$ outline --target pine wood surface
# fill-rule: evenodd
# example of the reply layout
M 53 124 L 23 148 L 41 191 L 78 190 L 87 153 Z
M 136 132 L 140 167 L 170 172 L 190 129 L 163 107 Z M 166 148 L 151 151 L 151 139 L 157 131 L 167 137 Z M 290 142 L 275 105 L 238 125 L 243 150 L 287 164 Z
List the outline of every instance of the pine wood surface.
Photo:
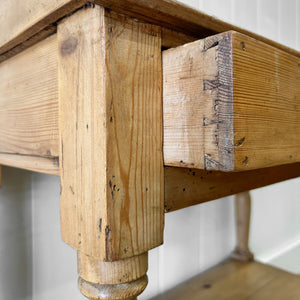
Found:
M 289 55 L 282 51 L 240 34 L 233 33 L 232 47 L 233 51 L 233 65 L 234 121 L 235 168 L 235 170 L 246 170 L 300 161 L 300 59 Z
M 126 259 L 113 262 L 104 262 L 93 258 L 78 251 L 78 273 L 80 277 L 89 282 L 103 285 L 104 284 L 119 284 L 134 281 L 142 277 L 147 273 L 148 267 L 148 253 L 144 253 L 140 255 L 131 257 Z
M 165 211 L 169 212 L 216 199 L 272 184 L 300 176 L 300 163 L 297 163 L 256 170 L 238 172 L 229 172 L 211 171 L 194 169 L 170 167 L 165 167 Z
M 64 241 L 84 253 L 105 261 L 113 261 L 140 254 L 162 243 L 163 223 L 163 190 L 161 83 L 161 37 L 160 28 L 109 13 L 105 16 L 104 8 L 97 6 L 79 11 L 62 22 L 58 27 L 59 55 L 59 83 L 61 143 L 61 180 L 62 184 L 61 203 L 62 233 Z
M 26 155 L 14 154 L 4 153 L 0 153 L 0 163 L 7 166 L 12 167 L 19 168 L 31 171 L 42 173 L 59 176 L 59 158 L 57 157 L 52 158 L 46 157 Z
M 16 56 L 0 64 L 0 152 L 1 156 L 5 154 L 17 154 L 51 158 L 58 157 L 59 153 L 58 123 L 57 62 L 57 44 L 56 35 L 54 35 L 28 49 Z
M 152 300 L 179 300 L 183 299 L 192 300 L 196 300 L 201 299 L 210 300 L 264 300 L 268 299 L 277 300 L 298 300 L 300 297 L 300 276 L 291 274 L 273 267 L 256 262 L 246 263 L 240 262 L 233 260 L 228 260 L 223 263 L 209 270 L 170 290 L 159 296 L 152 298 Z
M 37 34 L 42 35 L 38 32 L 44 31 L 49 32 L 49 26 L 61 18 L 80 7 L 88 1 L 84 0 L 28 0 L 24 1 L 14 0 L 2 0 L 0 10 L 0 26 L 1 30 L 0 41 L 0 55 L 27 41 Z
M 226 31 L 233 30 L 249 36 L 294 55 L 300 57 L 300 52 L 266 38 L 262 36 L 238 27 L 215 18 L 175 0 L 120 0 L 95 0 L 95 3 L 123 14 L 132 16 L 161 26 L 181 32 L 185 34 L 199 38 Z
M 231 35 L 227 33 L 223 35 L 218 35 L 178 47 L 163 51 L 163 86 L 164 136 L 164 165 L 204 169 L 232 170 L 233 164 L 233 151 L 226 150 L 233 144 L 232 88 L 231 53 Z M 218 83 L 219 77 L 223 85 Z
M 232 171 L 242 171 L 262 168 L 296 162 L 300 161 L 300 90 L 299 86 L 300 74 L 300 59 L 283 51 L 236 32 L 227 32 L 175 48 L 164 51 L 163 56 L 163 70 L 164 92 L 163 96 L 164 118 L 164 159 L 165 165 L 213 170 Z
M 0 63 L 14 56 L 32 46 L 41 41 L 45 39 L 56 32 L 56 25 L 52 24 L 47 26 L 42 30 L 33 35 L 28 39 L 18 44 L 14 47 L 8 51 L 1 54 L 0 55 Z
M 164 0 L 95 0 L 95 3 L 113 10 L 117 12 L 177 31 L 182 33 L 199 39 L 209 35 L 230 30 L 235 30 L 253 37 L 299 57 L 299 52 L 295 50 L 233 25 L 232 25 L 196 10 L 176 1 Z M 47 33 L 58 20 L 71 13 L 91 1 L 85 0 L 56 0 L 52 1 L 46 0 L 29 0 L 25 1 L 11 0 L 3 0 L 0 10 L 0 27 L 3 33 L 0 38 L 0 55 L 4 54 L 0 61 L 10 56 L 7 51 L 11 50 L 15 52 L 38 40 L 41 35 L 46 36 Z

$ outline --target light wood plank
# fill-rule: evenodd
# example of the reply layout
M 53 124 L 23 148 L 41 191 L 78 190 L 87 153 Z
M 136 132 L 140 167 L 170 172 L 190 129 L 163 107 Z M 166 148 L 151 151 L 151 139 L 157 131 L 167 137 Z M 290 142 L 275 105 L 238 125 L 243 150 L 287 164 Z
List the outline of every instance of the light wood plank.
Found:
M 0 153 L 2 158 L 7 154 L 15 154 L 53 158 L 58 157 L 59 153 L 58 114 L 57 60 L 57 42 L 56 35 L 54 35 L 28 49 L 16 56 L 0 64 Z M 2 161 L 4 163 L 11 158 L 8 157 Z
M 233 62 L 234 116 L 234 125 L 235 165 L 234 170 L 245 170 L 300 161 L 300 59 L 290 55 L 282 51 L 240 34 L 233 33 L 232 47 L 233 51 Z
M 51 24 L 28 39 L 21 43 L 17 45 L 13 48 L 8 51 L 3 53 L 4 54 L 0 54 L 0 63 L 14 56 L 30 47 L 39 42 L 45 39 L 56 32 L 56 26 L 52 24 Z
M 120 13 L 164 27 L 199 39 L 213 34 L 230 30 L 235 30 L 260 40 L 268 44 L 300 57 L 300 52 L 243 29 L 220 20 L 196 10 L 176 1 L 164 0 L 95 0 L 96 3 Z M 11 50 L 15 53 L 39 39 L 41 35 L 46 35 L 50 28 L 60 19 L 64 17 L 90 1 L 86 0 L 28 0 L 24 1 L 12 0 L 3 0 L 0 10 L 0 27 L 3 33 L 0 38 L 0 61 L 12 55 L 6 52 Z M 169 43 L 169 39 L 165 42 Z
M 84 253 L 105 261 L 116 260 L 140 254 L 162 243 L 163 223 L 163 188 L 161 74 L 161 31 L 159 27 L 138 22 L 124 17 L 108 13 L 104 18 L 104 8 L 96 7 L 78 11 L 59 25 L 58 34 L 60 52 L 59 59 L 61 151 L 61 178 L 62 182 L 61 209 L 63 239 L 72 246 Z
M 28 0 L 24 1 L 14 0 L 2 0 L 0 10 L 0 26 L 1 30 L 0 41 L 0 54 L 2 54 L 22 43 L 25 42 L 41 31 L 48 30 L 47 27 L 61 18 L 88 2 L 87 0 Z
M 102 51 L 104 36 L 104 11 L 99 6 L 94 9 L 81 10 L 64 20 L 58 27 L 59 57 L 59 91 L 60 113 L 60 139 L 61 151 L 60 155 L 61 195 L 61 228 L 63 240 L 74 248 L 94 257 L 105 258 L 106 240 L 110 239 L 107 215 L 106 190 L 106 143 L 105 139 L 106 133 L 105 128 L 106 124 L 105 113 L 104 53 Z
M 202 299 L 213 300 L 217 299 L 222 300 L 246 300 L 251 299 L 255 300 L 266 299 L 277 299 L 275 300 L 289 299 L 298 300 L 300 296 L 300 290 L 299 286 L 300 280 L 299 276 L 290 274 L 286 272 L 257 262 L 247 263 L 237 262 L 233 260 L 229 260 L 184 283 L 156 297 L 151 300 L 175 300 L 184 299 L 195 300 Z
M 124 257 L 140 254 L 163 243 L 164 213 L 164 192 L 162 140 L 163 129 L 162 120 L 162 71 L 161 48 L 161 28 L 150 24 L 142 23 L 111 13 L 106 16 L 107 72 L 108 80 L 106 84 L 107 132 L 107 152 L 108 158 L 107 185 L 109 189 L 107 196 L 107 202 L 111 205 L 109 213 L 110 223 L 112 231 L 115 236 L 115 247 L 120 250 L 119 256 Z M 113 252 L 110 257 L 115 257 Z
M 0 163 L 7 166 L 24 169 L 36 172 L 42 173 L 59 176 L 59 161 L 58 157 L 51 158 L 45 157 L 27 155 L 13 154 L 6 154 L 0 153 Z
M 300 75 L 300 59 L 294 56 L 246 36 L 235 32 L 228 32 L 165 51 L 163 55 L 164 87 L 163 103 L 164 107 L 164 161 L 166 165 L 225 171 L 241 171 L 268 167 L 300 161 L 300 89 L 299 85 Z
M 259 289 L 249 297 L 248 296 L 247 300 L 263 300 L 267 299 L 278 300 L 286 299 L 293 300 L 298 300 L 300 297 L 300 288 L 299 290 L 300 282 L 300 276 L 292 274 L 286 273 L 276 277 L 265 285 L 262 289 Z
M 187 167 L 203 169 L 218 169 L 231 171 L 233 167 L 233 152 L 231 148 L 233 144 L 232 91 L 232 82 L 231 45 L 231 34 L 225 34 L 211 37 L 169 50 L 163 52 L 163 86 L 164 136 L 164 165 Z M 223 81 L 221 86 L 218 80 Z
M 169 167 L 165 167 L 165 210 L 168 212 L 205 202 L 257 188 L 300 176 L 300 163 L 255 170 L 240 172 L 233 172 L 229 173 L 217 171 L 211 171 L 192 169 Z

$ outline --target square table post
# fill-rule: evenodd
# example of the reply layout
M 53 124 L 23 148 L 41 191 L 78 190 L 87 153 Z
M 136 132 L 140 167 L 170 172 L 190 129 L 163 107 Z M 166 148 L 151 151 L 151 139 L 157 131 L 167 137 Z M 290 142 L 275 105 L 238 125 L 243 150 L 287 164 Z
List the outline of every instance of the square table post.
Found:
M 147 251 L 162 244 L 163 240 L 164 212 L 164 198 L 162 140 L 162 99 L 161 28 L 112 13 L 96 5 L 78 11 L 61 22 L 57 30 L 59 53 L 58 57 L 59 103 L 61 201 L 62 239 L 78 251 L 79 273 L 79 286 L 82 293 L 91 299 L 133 299 L 144 290 L 147 284 Z

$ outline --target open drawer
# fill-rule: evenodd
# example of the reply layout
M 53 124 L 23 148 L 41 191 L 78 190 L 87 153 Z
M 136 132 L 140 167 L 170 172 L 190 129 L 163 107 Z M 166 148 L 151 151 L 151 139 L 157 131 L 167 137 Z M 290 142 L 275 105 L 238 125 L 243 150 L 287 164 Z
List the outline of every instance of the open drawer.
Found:
M 192 168 L 227 171 L 244 171 L 291 163 L 300 161 L 300 59 L 283 51 L 237 32 L 230 31 L 172 49 L 163 52 L 163 58 L 164 161 L 165 165 Z

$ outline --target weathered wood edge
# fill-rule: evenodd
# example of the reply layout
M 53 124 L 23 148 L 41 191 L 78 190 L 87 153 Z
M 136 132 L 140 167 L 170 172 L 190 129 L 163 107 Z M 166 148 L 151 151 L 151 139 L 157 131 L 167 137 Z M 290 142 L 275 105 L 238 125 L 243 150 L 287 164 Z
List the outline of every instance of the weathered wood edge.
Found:
M 170 167 L 165 167 L 165 211 L 169 212 L 173 211 L 194 205 L 206 202 L 253 189 L 262 187 L 289 179 L 295 178 L 300 176 L 300 163 L 296 163 L 279 166 L 255 170 L 239 172 L 230 172 L 212 171 L 193 169 Z
M 174 48 L 163 51 L 163 86 L 164 134 L 164 164 L 170 166 L 213 170 L 234 171 L 234 141 L 233 106 L 233 76 L 232 53 L 232 31 L 229 31 Z
M 85 10 L 81 10 L 61 22 L 58 27 L 59 59 L 59 89 L 61 150 L 60 161 L 62 189 L 61 198 L 62 239 L 77 250 L 104 261 L 113 261 L 140 254 L 163 243 L 164 191 L 162 146 L 161 67 L 161 31 L 160 27 L 128 18 L 106 14 L 103 7 L 97 6 Z M 70 98 L 74 101 L 64 101 Z
M 54 157 L 55 158 L 50 158 L 35 156 L 24 155 L 14 154 L 6 154 L 0 153 L 0 164 L 5 165 L 11 167 L 19 168 L 31 171 L 42 173 L 59 176 L 59 159 Z
M 45 39 L 52 34 L 56 33 L 56 26 L 52 24 L 40 31 L 36 34 L 32 36 L 28 39 L 21 43 L 17 45 L 13 48 L 4 53 L 0 54 L 0 63 L 16 55 L 37 43 Z
M 35 42 L 36 36 L 38 41 L 42 36 L 46 36 L 47 33 L 38 33 L 44 30 L 53 30 L 51 25 L 56 23 L 60 19 L 73 12 L 87 3 L 95 3 L 113 10 L 118 13 L 124 14 L 133 17 L 170 29 L 180 32 L 188 36 L 193 36 L 198 39 L 207 36 L 225 31 L 234 30 L 259 40 L 283 50 L 300 58 L 300 52 L 294 49 L 288 47 L 259 35 L 220 20 L 175 1 L 167 0 L 154 0 L 150 1 L 144 0 L 97 0 L 93 1 L 83 0 L 71 0 L 71 1 L 38 21 L 18 35 L 14 37 L 7 43 L 0 47 L 0 61 L 12 56 L 8 51 L 12 51 L 12 53 L 16 53 Z
M 58 109 L 57 52 L 57 44 L 56 35 L 54 34 L 12 58 L 0 64 L 0 152 L 3 157 L 10 157 L 5 161 L 11 161 L 11 157 L 5 155 L 13 154 L 22 156 L 24 161 L 28 161 L 27 156 L 51 158 L 59 157 Z M 20 167 L 23 162 L 19 159 Z
M 213 120 L 208 120 L 216 123 L 215 140 L 215 144 L 218 155 L 218 161 L 212 159 L 208 149 L 204 143 L 204 169 L 209 170 L 234 171 L 234 130 L 233 107 L 233 76 L 232 53 L 232 31 L 228 32 L 211 37 L 205 38 L 205 47 L 208 48 L 216 47 L 216 59 L 218 70 L 218 75 L 215 83 L 210 84 L 209 80 L 203 80 L 203 90 L 208 89 L 217 89 L 216 97 L 213 106 L 215 115 Z M 204 135 L 207 127 L 212 124 L 206 124 L 203 119 Z M 213 134 L 209 129 L 209 135 Z
M 299 108 L 299 99 L 300 91 L 298 81 L 300 75 L 299 58 L 274 47 L 235 31 L 229 31 L 181 46 L 163 51 L 163 67 L 164 87 L 163 91 L 164 121 L 164 159 L 165 165 L 179 167 L 226 171 L 243 171 L 293 163 L 300 161 L 299 156 Z
M 199 38 L 204 38 L 203 31 L 207 30 L 206 36 L 232 30 L 242 33 L 276 47 L 296 56 L 300 57 L 300 52 L 252 32 L 228 23 L 194 9 L 182 3 L 172 0 L 109 0 L 95 0 L 95 3 L 120 13 L 134 17 L 168 28 Z
M 26 42 L 30 45 L 35 41 L 34 36 L 37 35 L 40 37 L 45 37 L 45 35 L 49 30 L 49 28 L 52 28 L 50 31 L 53 32 L 52 26 L 48 27 L 49 25 L 54 24 L 60 19 L 73 12 L 84 5 L 90 1 L 86 0 L 71 0 L 67 3 L 59 7 L 55 10 L 48 14 L 43 16 L 39 19 L 31 26 L 24 28 L 23 32 L 21 32 L 17 35 L 13 37 L 5 44 L 0 46 L 0 55 L 5 55 L 6 58 L 12 56 L 7 52 L 18 46 L 18 47 L 22 49 L 26 47 Z M 46 29 L 45 33 L 38 33 Z M 33 38 L 32 43 L 29 41 Z M 40 38 L 36 39 L 40 41 Z M 19 45 L 24 43 L 24 45 Z

